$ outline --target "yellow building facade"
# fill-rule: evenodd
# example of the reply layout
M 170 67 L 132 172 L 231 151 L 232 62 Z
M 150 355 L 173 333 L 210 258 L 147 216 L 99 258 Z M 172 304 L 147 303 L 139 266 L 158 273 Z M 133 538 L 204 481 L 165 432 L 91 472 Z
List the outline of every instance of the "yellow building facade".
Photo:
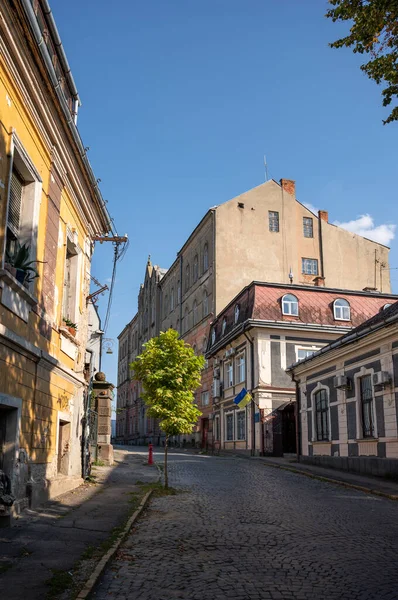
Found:
M 6 0 L 0 6 L 0 470 L 5 475 L 0 493 L 0 516 L 9 510 L 2 503 L 2 496 L 8 491 L 15 499 L 12 510 L 17 512 L 29 504 L 34 505 L 78 485 L 81 479 L 83 421 L 87 387 L 85 372 L 85 352 L 87 340 L 87 298 L 89 292 L 93 237 L 112 232 L 111 223 L 76 127 L 79 99 L 47 0 Z

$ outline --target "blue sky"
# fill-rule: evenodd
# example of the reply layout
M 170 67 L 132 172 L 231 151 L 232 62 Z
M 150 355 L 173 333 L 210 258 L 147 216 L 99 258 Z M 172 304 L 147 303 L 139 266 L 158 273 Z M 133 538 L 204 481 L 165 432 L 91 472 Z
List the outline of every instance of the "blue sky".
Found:
M 149 253 L 155 263 L 167 268 L 188 235 L 208 208 L 264 182 L 263 154 L 267 155 L 270 177 L 295 179 L 298 200 L 329 211 L 329 220 L 350 223 L 350 228 L 391 245 L 390 267 L 398 268 L 398 252 L 392 229 L 397 220 L 397 124 L 381 125 L 388 112 L 381 107 L 380 89 L 358 70 L 361 59 L 349 50 L 332 50 L 327 45 L 347 29 L 324 18 L 328 2 L 316 0 L 173 0 L 121 1 L 111 4 L 103 0 L 52 0 L 51 6 L 82 101 L 78 124 L 96 176 L 101 178 L 101 187 L 120 234 L 129 233 L 130 248 L 118 270 L 110 324 L 106 336 L 114 339 L 136 311 L 137 295 Z M 104 245 L 96 249 L 92 272 L 103 283 L 111 276 L 112 248 Z M 103 367 L 109 378 L 116 382 L 117 354 L 105 357 Z M 394 289 L 398 293 L 398 269 L 391 271 Z M 107 296 L 100 299 L 100 311 L 104 316 Z

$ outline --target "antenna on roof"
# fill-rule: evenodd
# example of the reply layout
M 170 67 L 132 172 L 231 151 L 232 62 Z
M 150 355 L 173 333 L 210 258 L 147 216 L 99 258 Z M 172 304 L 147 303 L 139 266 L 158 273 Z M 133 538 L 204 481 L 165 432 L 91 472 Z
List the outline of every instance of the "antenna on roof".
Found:
M 264 162 L 265 178 L 265 182 L 269 181 L 268 180 L 268 168 L 266 159 L 266 155 L 264 155 Z

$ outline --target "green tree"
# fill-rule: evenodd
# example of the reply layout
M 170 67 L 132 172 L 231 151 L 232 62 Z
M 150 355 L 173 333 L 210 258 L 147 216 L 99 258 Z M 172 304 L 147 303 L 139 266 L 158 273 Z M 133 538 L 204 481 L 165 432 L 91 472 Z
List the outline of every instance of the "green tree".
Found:
M 326 16 L 334 21 L 351 21 L 350 34 L 330 44 L 331 48 L 353 47 L 353 53 L 369 54 L 372 59 L 361 66 L 361 70 L 377 83 L 385 86 L 382 92 L 383 106 L 389 106 L 393 100 L 398 99 L 398 0 L 328 0 L 334 8 L 329 9 Z M 383 124 L 398 120 L 398 106 L 395 106 Z
M 168 442 L 170 436 L 191 433 L 201 413 L 194 403 L 194 392 L 200 384 L 201 372 L 204 366 L 204 357 L 196 356 L 191 346 L 180 339 L 177 331 L 170 329 L 144 344 L 144 350 L 131 365 L 135 379 L 142 382 L 144 390 L 142 397 L 148 408 L 148 415 L 160 420 L 160 427 L 166 435 L 165 446 L 165 487 L 168 488 L 168 471 L 167 462 Z

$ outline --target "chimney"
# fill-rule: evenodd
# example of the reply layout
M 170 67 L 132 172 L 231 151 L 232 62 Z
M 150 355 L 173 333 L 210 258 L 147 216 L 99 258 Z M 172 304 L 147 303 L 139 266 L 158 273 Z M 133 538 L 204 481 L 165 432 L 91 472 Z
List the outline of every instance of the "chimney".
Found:
M 313 281 L 314 281 L 314 286 L 317 287 L 325 287 L 325 278 L 321 276 L 316 276 L 318 277 L 315 277 Z
M 323 210 L 319 210 L 318 213 L 318 215 L 319 219 L 324 220 L 322 221 L 328 222 L 328 211 Z
M 280 184 L 283 190 L 295 198 L 295 180 L 283 179 L 284 178 L 280 179 Z

